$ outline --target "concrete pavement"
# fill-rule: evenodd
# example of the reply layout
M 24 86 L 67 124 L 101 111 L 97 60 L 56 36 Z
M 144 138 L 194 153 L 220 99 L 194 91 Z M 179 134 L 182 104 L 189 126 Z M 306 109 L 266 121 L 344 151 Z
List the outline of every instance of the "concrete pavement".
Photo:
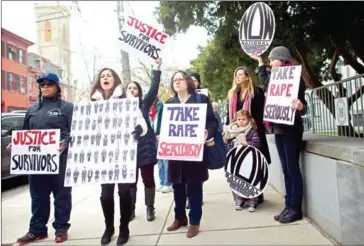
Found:
M 186 227 L 176 232 L 167 232 L 166 228 L 174 219 L 174 206 L 172 193 L 165 194 L 157 193 L 156 198 L 156 220 L 152 222 L 147 222 L 145 212 L 143 183 L 139 180 L 136 214 L 136 219 L 130 223 L 131 236 L 127 245 L 334 245 L 331 241 L 325 237 L 306 219 L 296 223 L 284 225 L 274 221 L 272 217 L 282 209 L 284 200 L 276 191 L 269 187 L 265 193 L 265 202 L 254 213 L 250 213 L 245 209 L 241 211 L 235 211 L 231 193 L 225 180 L 223 170 L 210 171 L 210 179 L 204 184 L 204 197 L 203 216 L 200 229 L 200 234 L 191 240 L 186 237 Z M 100 245 L 100 238 L 104 229 L 104 221 L 99 199 L 101 189 L 99 185 L 77 187 L 73 188 L 73 208 L 71 218 L 71 227 L 69 231 L 69 240 L 61 245 Z M 2 244 L 11 244 L 19 237 L 24 235 L 27 231 L 30 218 L 30 198 L 28 188 L 20 193 L 2 200 Z M 54 231 L 51 224 L 54 218 L 52 208 L 50 221 L 48 227 L 50 237 L 46 240 L 33 244 L 36 245 L 54 245 Z M 116 245 L 116 234 L 109 245 Z M 119 217 L 118 207 L 117 205 L 115 218 Z M 114 226 L 118 227 L 117 218 Z

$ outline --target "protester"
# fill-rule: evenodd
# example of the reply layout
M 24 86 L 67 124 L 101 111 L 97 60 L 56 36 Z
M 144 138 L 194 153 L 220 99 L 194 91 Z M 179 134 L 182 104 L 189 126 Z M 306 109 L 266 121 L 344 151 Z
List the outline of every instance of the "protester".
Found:
M 199 232 L 200 221 L 202 216 L 203 183 L 208 179 L 208 170 L 207 163 L 203 161 L 201 162 L 174 160 L 169 160 L 168 169 L 169 179 L 173 184 L 173 189 L 175 204 L 175 221 L 166 229 L 169 231 L 174 231 L 188 224 L 188 220 L 186 216 L 186 211 L 185 207 L 187 195 L 189 197 L 191 208 L 189 215 L 189 226 L 187 232 L 187 237 L 190 238 L 196 236 Z M 176 103 L 184 104 L 197 103 L 196 89 L 192 79 L 185 71 L 178 71 L 172 76 L 171 83 L 171 89 L 174 95 L 175 96 L 165 103 Z M 216 133 L 218 127 L 218 123 L 214 115 L 209 98 L 204 95 L 200 94 L 201 103 L 207 103 L 207 108 L 205 140 L 212 141 Z
M 16 240 L 21 245 L 44 239 L 48 237 L 47 226 L 50 214 L 50 194 L 53 193 L 55 213 L 54 216 L 55 220 L 52 224 L 55 230 L 55 242 L 59 243 L 68 240 L 68 235 L 69 223 L 72 206 L 72 187 L 64 187 L 64 181 L 70 136 L 73 108 L 73 104 L 65 101 L 61 99 L 61 89 L 58 76 L 52 73 L 44 73 L 37 81 L 39 88 L 39 100 L 28 108 L 24 121 L 23 130 L 42 129 L 42 130 L 51 129 L 60 129 L 61 137 L 60 147 L 59 174 L 51 175 L 36 174 L 28 175 L 31 200 L 31 208 L 32 214 L 29 227 L 29 231 L 22 237 Z M 11 143 L 6 149 L 11 152 Z M 52 112 L 57 112 L 57 114 L 52 114 Z
M 126 95 L 122 86 L 121 80 L 114 70 L 107 68 L 103 68 L 98 74 L 95 82 L 91 90 L 90 97 L 92 101 L 108 100 L 111 99 L 126 98 Z M 115 205 L 114 200 L 114 194 L 115 184 L 102 184 L 101 187 L 102 187 L 100 200 L 105 220 L 105 224 L 106 228 L 101 239 L 101 245 L 106 245 L 110 243 L 111 239 L 115 232 L 114 223 L 114 209 Z M 120 217 L 119 235 L 117 241 L 117 245 L 123 245 L 128 241 L 130 233 L 129 228 L 129 224 L 131 213 L 131 207 L 130 209 L 131 201 L 130 188 L 132 184 L 120 183 L 118 185 Z M 139 141 L 141 137 L 147 133 L 147 125 L 140 110 L 137 121 L 137 125 L 132 133 L 135 139 Z
M 303 182 L 299 164 L 299 157 L 303 134 L 303 122 L 301 116 L 305 114 L 304 109 L 307 104 L 304 96 L 305 94 L 305 83 L 301 76 L 299 87 L 298 98 L 292 101 L 292 107 L 296 109 L 294 125 L 288 125 L 272 123 L 272 129 L 275 136 L 275 141 L 280 159 L 284 176 L 286 192 L 285 201 L 285 207 L 279 215 L 274 216 L 274 219 L 282 223 L 290 223 L 302 219 Z M 284 67 L 294 65 L 289 61 L 292 59 L 290 51 L 285 46 L 279 46 L 272 49 L 269 55 L 270 64 L 272 68 L 279 67 Z M 262 84 L 267 88 L 270 79 L 270 75 L 267 71 L 262 58 L 258 56 L 253 56 L 253 59 L 257 60 L 259 64 L 259 77 Z
M 161 74 L 160 67 L 162 63 L 161 57 L 155 60 L 155 67 L 152 73 L 152 81 L 150 89 L 143 99 L 143 92 L 139 83 L 134 81 L 129 83 L 126 88 L 128 92 L 135 97 L 139 97 L 139 106 L 143 114 L 145 121 L 147 122 L 148 130 L 147 134 L 139 140 L 137 148 L 137 165 L 140 169 L 145 189 L 145 201 L 147 216 L 147 221 L 153 221 L 155 218 L 155 209 L 154 205 L 155 201 L 155 194 L 154 165 L 158 162 L 156 158 L 157 155 L 156 138 L 155 134 L 149 120 L 149 111 L 158 93 Z M 132 204 L 130 220 L 133 220 L 135 216 L 135 210 L 137 186 L 137 182 L 131 187 Z M 139 176 L 137 171 L 137 181 Z
M 232 87 L 228 92 L 227 115 L 226 125 L 228 125 L 235 117 L 236 112 L 241 109 L 249 111 L 252 117 L 255 121 L 257 126 L 257 130 L 260 140 L 260 147 L 259 149 L 265 157 L 268 163 L 271 163 L 270 155 L 267 142 L 265 130 L 265 126 L 263 122 L 263 114 L 265 102 L 265 98 L 264 91 L 259 87 L 255 85 L 253 79 L 252 74 L 247 67 L 239 67 L 235 70 Z M 259 196 L 258 204 L 262 203 L 264 200 L 263 194 Z
M 163 193 L 168 193 L 172 191 L 171 183 L 168 180 L 168 160 L 160 159 L 158 162 L 159 176 L 160 182 L 160 186 L 157 190 L 157 191 L 161 191 Z M 158 99 L 158 97 L 157 97 L 153 105 L 155 105 L 156 111 L 156 112 L 153 123 L 153 128 L 155 132 L 157 138 L 157 142 L 156 145 L 158 146 L 159 137 L 162 119 L 163 111 L 163 102 Z
M 257 127 L 255 122 L 250 115 L 249 111 L 245 110 L 239 110 L 235 115 L 235 119 L 229 126 L 223 135 L 225 144 L 226 142 L 229 146 L 228 150 L 234 147 L 241 145 L 245 146 L 249 145 L 259 149 L 260 145 L 260 141 L 259 137 L 257 133 Z M 249 201 L 249 212 L 254 212 L 257 206 L 258 198 L 246 199 L 238 196 L 233 193 L 235 200 L 235 210 L 242 210 L 244 206 L 245 202 Z

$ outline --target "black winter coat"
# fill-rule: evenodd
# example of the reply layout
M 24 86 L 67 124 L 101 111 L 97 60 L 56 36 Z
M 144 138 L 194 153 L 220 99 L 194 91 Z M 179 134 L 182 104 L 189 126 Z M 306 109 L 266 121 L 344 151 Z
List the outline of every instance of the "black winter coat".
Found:
M 148 127 L 148 131 L 147 134 L 139 139 L 137 147 L 137 166 L 142 167 L 146 165 L 155 165 L 157 162 L 157 147 L 156 145 L 157 141 L 156 136 L 152 127 L 150 123 L 149 116 L 149 111 L 158 93 L 159 85 L 160 83 L 161 71 L 153 70 L 152 73 L 152 81 L 150 89 L 142 101 L 141 106 L 141 110 Z
M 259 149 L 265 157 L 268 163 L 272 163 L 271 162 L 270 154 L 267 141 L 266 136 L 265 126 L 263 122 L 263 114 L 265 102 L 265 97 L 263 89 L 256 87 L 255 92 L 255 94 L 251 101 L 251 115 L 252 117 L 255 121 L 258 129 L 258 133 L 260 140 L 260 147 Z M 241 100 L 237 100 L 237 110 L 241 110 L 243 107 L 243 103 Z M 230 125 L 229 118 L 229 103 L 227 103 L 227 116 L 226 125 Z M 238 98 L 240 98 L 240 93 L 238 90 L 237 97 Z
M 172 160 L 168 160 L 168 176 L 169 182 L 176 183 L 183 183 L 187 184 L 194 183 L 201 183 L 207 180 L 209 176 L 208 171 L 207 163 L 201 162 L 186 161 Z M 208 135 L 207 139 L 214 137 L 218 128 L 218 122 L 214 114 L 212 106 L 209 98 L 202 94 L 200 94 L 201 98 L 201 103 L 207 103 L 207 108 L 206 125 L 205 129 L 208 131 Z M 186 103 L 197 103 L 196 96 L 196 92 L 189 97 Z M 174 97 L 169 100 L 165 103 L 180 103 L 179 97 Z

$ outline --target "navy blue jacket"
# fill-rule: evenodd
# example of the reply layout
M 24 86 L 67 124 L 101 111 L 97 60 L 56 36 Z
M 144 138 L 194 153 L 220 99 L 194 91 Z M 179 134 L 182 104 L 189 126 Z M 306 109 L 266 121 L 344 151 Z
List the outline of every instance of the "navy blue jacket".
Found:
M 151 164 L 152 165 L 156 164 L 157 160 L 156 156 L 157 156 L 156 136 L 152 127 L 150 123 L 149 116 L 149 111 L 154 101 L 158 94 L 159 87 L 161 74 L 161 71 L 153 70 L 152 73 L 152 81 L 151 86 L 148 92 L 142 101 L 141 110 L 144 118 L 147 123 L 148 127 L 148 131 L 146 135 L 140 138 L 138 142 L 137 157 L 137 166 L 140 167 Z

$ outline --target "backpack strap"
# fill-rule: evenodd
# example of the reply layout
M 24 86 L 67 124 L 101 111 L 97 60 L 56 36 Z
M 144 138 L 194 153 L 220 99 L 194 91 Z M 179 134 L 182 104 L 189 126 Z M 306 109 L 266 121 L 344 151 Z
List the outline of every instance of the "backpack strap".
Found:
M 198 103 L 202 103 L 201 95 L 198 93 L 196 93 L 196 102 Z

